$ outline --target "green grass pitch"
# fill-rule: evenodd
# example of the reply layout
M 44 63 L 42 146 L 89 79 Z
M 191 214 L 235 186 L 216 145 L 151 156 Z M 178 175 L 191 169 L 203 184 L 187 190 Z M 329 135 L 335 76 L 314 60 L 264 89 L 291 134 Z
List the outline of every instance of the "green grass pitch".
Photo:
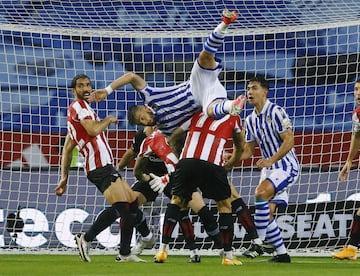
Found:
M 156 275 L 158 276 L 163 275 L 171 276 L 204 275 L 208 276 L 215 275 L 219 276 L 228 275 L 255 275 L 259 276 L 264 275 L 268 276 L 272 275 L 277 276 L 286 275 L 317 276 L 315 275 L 329 276 L 333 275 L 340 276 L 345 276 L 360 275 L 360 260 L 354 261 L 343 261 L 335 260 L 329 257 L 292 257 L 292 264 L 279 264 L 266 262 L 269 257 L 261 257 L 254 259 L 239 258 L 243 262 L 243 266 L 222 266 L 220 257 L 207 256 L 203 256 L 200 263 L 196 264 L 188 263 L 188 256 L 169 256 L 167 262 L 162 264 L 153 263 L 153 256 L 141 256 L 149 262 L 145 263 L 116 263 L 113 255 L 91 255 L 92 263 L 82 263 L 77 255 L 60 255 L 10 254 L 6 255 L 0 255 L 0 275 L 13 276 L 66 276 L 105 275 L 109 276 L 116 275 L 141 275 L 145 276 Z

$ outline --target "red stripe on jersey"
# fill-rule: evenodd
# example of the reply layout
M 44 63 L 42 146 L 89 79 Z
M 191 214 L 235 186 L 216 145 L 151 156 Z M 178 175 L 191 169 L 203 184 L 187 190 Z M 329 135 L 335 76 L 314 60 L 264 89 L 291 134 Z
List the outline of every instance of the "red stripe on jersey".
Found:
M 239 132 L 241 131 L 241 122 L 239 116 L 232 116 L 228 115 L 218 120 L 207 116 L 200 112 L 197 112 L 192 118 L 183 150 L 181 154 L 181 159 L 186 158 L 195 158 L 203 160 L 222 166 L 224 162 L 222 157 L 225 144 L 228 139 L 231 138 L 234 131 Z

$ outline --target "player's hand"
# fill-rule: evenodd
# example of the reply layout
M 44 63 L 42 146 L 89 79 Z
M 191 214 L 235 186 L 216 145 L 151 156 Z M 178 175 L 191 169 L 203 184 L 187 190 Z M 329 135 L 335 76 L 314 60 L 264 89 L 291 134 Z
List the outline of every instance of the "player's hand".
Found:
M 163 192 L 163 191 L 168 183 L 169 181 L 169 176 L 166 174 L 161 177 L 158 176 L 152 173 L 148 174 L 151 176 L 152 180 L 150 180 L 149 184 L 152 190 L 159 193 Z
M 271 160 L 267 159 L 260 159 L 256 162 L 256 166 L 257 165 L 259 169 L 267 168 L 271 166 L 272 166 L 273 162 Z
M 57 196 L 62 196 L 66 191 L 67 184 L 67 180 L 65 179 L 61 179 L 58 184 L 56 188 L 55 187 L 55 192 Z
M 339 175 L 339 179 L 342 181 L 345 181 L 347 177 L 349 171 L 350 171 L 352 164 L 352 162 L 350 161 L 346 161 L 346 162 Z
M 95 91 L 94 91 L 86 98 L 88 102 L 99 102 L 105 99 L 108 95 L 107 91 L 104 89 L 100 89 Z
M 109 124 L 114 123 L 118 123 L 118 118 L 114 117 L 116 116 L 110 115 L 106 117 L 109 119 Z

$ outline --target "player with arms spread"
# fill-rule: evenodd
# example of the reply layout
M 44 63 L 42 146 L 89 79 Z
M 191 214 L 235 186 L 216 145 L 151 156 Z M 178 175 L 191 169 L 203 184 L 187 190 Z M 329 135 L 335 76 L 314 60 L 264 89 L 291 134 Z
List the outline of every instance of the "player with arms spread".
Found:
M 61 167 L 61 178 L 55 190 L 56 195 L 61 196 L 66 192 L 73 149 L 76 147 L 85 160 L 85 172 L 89 181 L 93 183 L 111 205 L 99 214 L 96 220 L 87 232 L 75 235 L 75 239 L 81 259 L 85 262 L 90 262 L 89 250 L 92 242 L 99 233 L 111 225 L 117 218 L 121 217 L 123 221 L 121 229 L 120 253 L 122 262 L 145 262 L 135 255 L 131 255 L 130 244 L 134 226 L 141 221 L 143 215 L 142 211 L 138 208 L 137 200 L 137 196 L 118 172 L 113 165 L 113 155 L 104 132 L 110 124 L 117 123 L 118 119 L 111 115 L 100 121 L 98 116 L 88 103 L 86 97 L 92 92 L 92 86 L 89 77 L 80 73 L 74 77 L 71 84 L 74 100 L 69 106 L 67 119 L 68 123 L 68 132 L 62 152 Z
M 146 126 L 156 125 L 165 135 L 169 136 L 175 128 L 190 118 L 197 111 L 202 109 L 205 114 L 216 118 L 220 118 L 226 114 L 237 115 L 241 112 L 246 100 L 242 94 L 236 100 L 227 100 L 227 92 L 224 86 L 220 82 L 218 76 L 222 69 L 222 65 L 214 56 L 223 44 L 228 26 L 238 18 L 237 13 L 224 10 L 221 23 L 217 26 L 207 39 L 202 50 L 194 63 L 189 80 L 177 85 L 169 87 L 159 88 L 149 86 L 143 78 L 132 72 L 126 74 L 113 81 L 110 85 L 103 89 L 95 91 L 89 98 L 90 101 L 101 101 L 114 90 L 125 85 L 130 84 L 136 89 L 144 101 L 145 105 L 131 107 L 128 111 L 128 119 L 131 123 Z

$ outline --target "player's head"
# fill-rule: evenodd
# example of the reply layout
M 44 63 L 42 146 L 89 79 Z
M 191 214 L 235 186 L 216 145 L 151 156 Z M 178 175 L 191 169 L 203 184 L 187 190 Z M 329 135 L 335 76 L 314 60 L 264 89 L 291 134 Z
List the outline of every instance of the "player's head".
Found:
M 127 114 L 128 120 L 131 124 L 138 125 L 148 126 L 152 126 L 156 125 L 156 122 L 155 117 L 153 112 L 148 106 L 142 105 L 137 105 L 130 107 Z
M 264 100 L 266 100 L 269 89 L 269 85 L 268 81 L 264 78 L 255 76 L 248 81 L 247 88 L 247 98 L 249 103 L 252 104 L 256 105 L 259 101 L 264 102 Z
M 260 76 L 255 76 L 251 78 L 248 82 L 248 84 L 255 82 L 257 82 L 263 89 L 268 90 L 269 90 L 269 83 L 264 77 Z
M 359 79 L 355 81 L 354 88 L 354 97 L 357 104 L 360 105 L 360 79 Z
M 77 74 L 72 80 L 71 85 L 72 91 L 74 95 L 75 99 L 84 100 L 88 101 L 87 100 L 86 98 L 89 96 L 92 90 L 92 86 L 90 78 L 87 75 L 83 74 Z

